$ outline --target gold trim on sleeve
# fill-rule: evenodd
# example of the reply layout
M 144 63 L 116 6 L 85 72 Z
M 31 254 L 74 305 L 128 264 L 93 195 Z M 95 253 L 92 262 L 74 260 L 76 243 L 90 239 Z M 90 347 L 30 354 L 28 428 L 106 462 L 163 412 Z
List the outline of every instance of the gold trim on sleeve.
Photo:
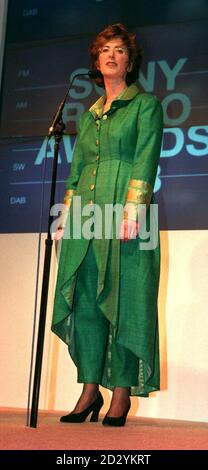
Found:
M 74 190 L 66 190 L 64 199 L 63 203 L 64 203 L 63 209 L 61 215 L 59 219 L 59 223 L 57 228 L 60 229 L 65 228 L 70 206 L 71 206 L 72 199 L 74 192 Z
M 66 190 L 64 200 L 64 204 L 68 207 L 70 207 L 72 199 L 74 192 L 74 190 Z
M 144 205 L 149 206 L 151 199 L 153 190 L 150 184 L 141 180 L 133 179 L 129 181 L 127 197 L 126 202 L 124 209 L 124 219 L 134 220 L 138 220 L 142 219 L 144 210 Z
M 136 204 L 147 204 L 149 205 L 152 195 L 152 188 L 150 184 L 144 181 L 140 180 L 133 179 L 129 181 L 129 184 L 127 196 L 127 201 L 125 202 L 132 202 Z

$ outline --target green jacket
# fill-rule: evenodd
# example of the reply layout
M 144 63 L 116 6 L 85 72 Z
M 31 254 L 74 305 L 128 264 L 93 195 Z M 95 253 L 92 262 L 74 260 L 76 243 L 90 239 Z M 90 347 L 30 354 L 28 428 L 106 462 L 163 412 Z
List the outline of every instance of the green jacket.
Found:
M 81 118 L 69 177 L 66 184 L 66 193 L 64 201 L 66 209 L 65 214 L 62 218 L 62 225 L 68 210 L 71 216 L 67 220 L 65 235 L 62 244 L 55 297 L 52 330 L 69 345 L 71 340 L 70 320 L 77 270 L 87 251 L 89 240 L 83 237 L 74 240 L 72 234 L 76 221 L 72 224 L 73 208 L 73 196 L 81 196 L 81 208 L 97 203 L 104 215 L 105 204 L 121 204 L 125 206 L 127 217 L 134 219 L 138 216 L 140 222 L 140 213 L 137 209 L 139 204 L 150 205 L 154 200 L 153 191 L 160 153 L 163 125 L 161 104 L 155 96 L 148 93 L 141 93 L 136 85 L 130 85 L 119 100 L 112 101 L 110 111 L 102 116 L 102 110 L 105 97 L 101 97 Z M 115 220 L 113 220 L 113 239 L 93 238 L 94 249 L 98 268 L 97 302 L 103 313 L 115 328 L 117 341 L 123 346 L 128 348 L 141 359 L 141 372 L 143 367 L 143 385 L 134 393 L 146 396 L 151 391 L 159 388 L 157 301 L 160 265 L 159 244 L 152 250 L 139 250 L 140 237 L 123 244 L 115 235 Z M 122 295 L 121 297 L 120 261 L 121 247 L 126 260 L 126 278 L 122 285 Z M 150 212 L 148 208 L 147 215 L 147 226 L 150 222 Z M 86 222 L 87 217 L 83 215 L 82 222 Z

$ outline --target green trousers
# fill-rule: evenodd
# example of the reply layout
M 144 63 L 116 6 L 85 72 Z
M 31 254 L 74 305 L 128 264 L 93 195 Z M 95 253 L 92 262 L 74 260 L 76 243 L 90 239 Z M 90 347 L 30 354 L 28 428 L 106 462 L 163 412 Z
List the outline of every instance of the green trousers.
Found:
M 115 340 L 115 332 L 113 328 L 96 304 L 97 274 L 98 274 L 96 262 L 93 250 L 93 240 L 90 244 L 86 255 L 78 270 L 74 299 L 74 305 L 72 317 L 73 327 L 73 354 L 72 356 L 77 367 L 79 383 L 97 383 L 111 389 L 115 387 L 127 387 L 136 386 L 138 382 L 139 360 L 132 352 L 117 344 Z M 103 380 L 104 374 L 104 370 L 107 378 L 107 382 Z

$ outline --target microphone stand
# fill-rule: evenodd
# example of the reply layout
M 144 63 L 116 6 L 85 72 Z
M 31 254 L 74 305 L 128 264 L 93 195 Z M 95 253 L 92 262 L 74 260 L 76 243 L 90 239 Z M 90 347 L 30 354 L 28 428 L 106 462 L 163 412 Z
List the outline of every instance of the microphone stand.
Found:
M 34 378 L 32 401 L 30 420 L 30 427 L 37 427 L 38 408 L 41 376 L 42 362 L 44 342 L 45 329 L 47 305 L 50 273 L 51 257 L 53 241 L 51 237 L 50 229 L 53 218 L 51 215 L 51 209 L 54 204 L 55 198 L 57 168 L 59 149 L 60 142 L 61 142 L 65 126 L 62 119 L 62 112 L 71 87 L 76 76 L 87 75 L 91 78 L 96 78 L 97 71 L 90 71 L 86 73 L 76 74 L 72 80 L 65 96 L 61 102 L 55 114 L 50 128 L 48 132 L 48 138 L 46 148 L 49 140 L 52 135 L 55 137 L 54 154 L 52 174 L 52 178 L 50 200 L 50 205 L 48 223 L 47 238 L 45 241 L 45 252 L 43 274 L 41 297 L 39 323 L 37 345 Z

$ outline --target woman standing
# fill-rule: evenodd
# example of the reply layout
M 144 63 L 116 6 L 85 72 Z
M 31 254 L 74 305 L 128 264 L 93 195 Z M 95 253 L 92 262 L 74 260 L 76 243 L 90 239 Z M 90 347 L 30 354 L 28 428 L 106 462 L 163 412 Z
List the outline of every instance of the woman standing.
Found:
M 142 247 L 141 233 L 144 222 L 151 229 L 150 204 L 154 202 L 153 191 L 160 153 L 163 126 L 161 105 L 155 96 L 148 93 L 141 93 L 136 84 L 142 53 L 136 44 L 135 37 L 121 23 L 109 26 L 96 37 L 90 50 L 93 68 L 98 70 L 97 84 L 104 87 L 105 93 L 81 118 L 70 174 L 66 184 L 65 208 L 55 236 L 57 240 L 63 237 L 56 289 L 52 330 L 67 343 L 72 358 L 77 367 L 78 382 L 84 384 L 82 393 L 73 411 L 61 418 L 61 422 L 83 422 L 90 413 L 92 421 L 97 421 L 99 412 L 103 404 L 103 399 L 99 389 L 99 384 L 113 391 L 110 407 L 103 421 L 105 425 L 121 426 L 125 424 L 130 405 L 130 395 L 148 397 L 149 393 L 160 388 L 157 301 L 160 263 L 159 242 L 150 249 Z M 110 223 L 105 213 L 117 204 L 123 208 L 118 236 L 116 213 Z M 91 236 L 86 235 L 86 226 L 91 223 Z M 81 236 L 76 235 L 78 226 L 83 228 Z M 81 202 L 81 209 L 75 204 L 77 200 Z M 144 216 L 144 204 L 147 208 Z M 82 215 L 78 223 L 78 214 Z

